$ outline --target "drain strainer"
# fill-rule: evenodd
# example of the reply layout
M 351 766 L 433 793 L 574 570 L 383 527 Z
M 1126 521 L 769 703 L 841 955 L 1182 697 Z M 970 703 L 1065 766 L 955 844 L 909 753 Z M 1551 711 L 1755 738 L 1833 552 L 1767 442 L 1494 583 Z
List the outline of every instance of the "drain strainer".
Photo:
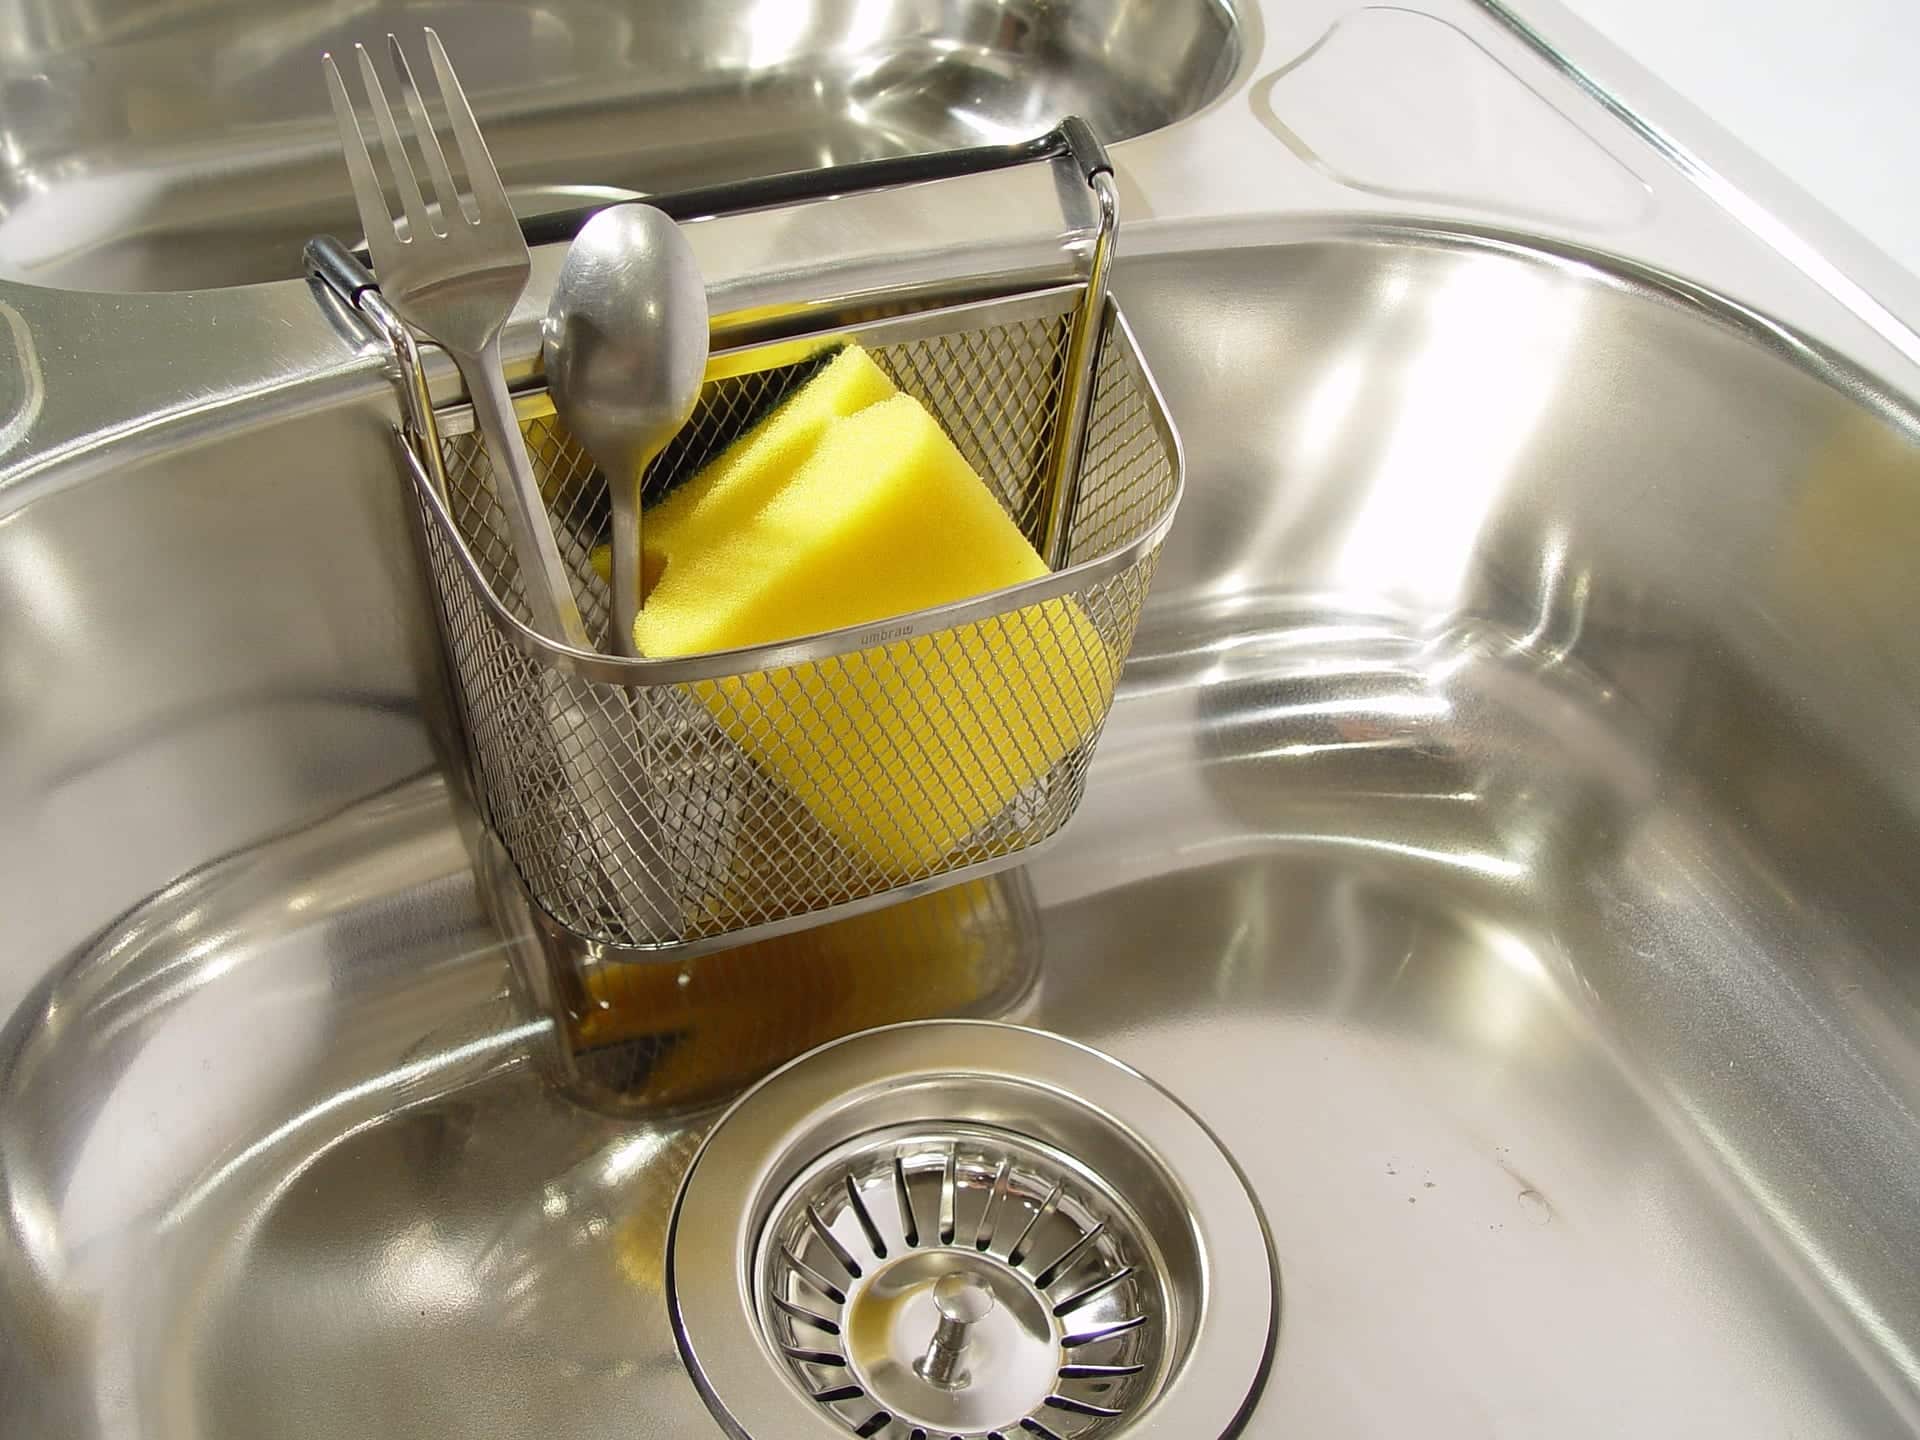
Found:
M 883 1412 L 910 1435 L 988 1436 L 1047 1429 L 1049 1415 L 1113 1421 L 1133 1413 L 1162 1377 L 1168 1308 L 1158 1257 L 1122 1199 L 1057 1151 L 1010 1132 L 954 1126 L 932 1132 L 911 1127 L 862 1136 L 819 1159 L 781 1197 L 760 1247 L 761 1327 L 788 1361 L 803 1390 L 857 1434 Z M 1079 1435 L 1101 1427 L 1064 1426 Z
M 856 1435 L 891 1440 L 1064 1440 L 1164 1436 L 1193 1440 L 1232 1434 L 1258 1386 L 1271 1345 L 1277 1294 L 1264 1229 L 1243 1183 L 1211 1138 L 1187 1112 L 1146 1079 L 1092 1050 L 1041 1032 L 978 1022 L 928 1022 L 867 1032 L 806 1055 L 747 1094 L 718 1125 L 693 1166 L 676 1209 L 669 1270 L 677 1335 L 695 1381 L 729 1432 L 753 1440 Z

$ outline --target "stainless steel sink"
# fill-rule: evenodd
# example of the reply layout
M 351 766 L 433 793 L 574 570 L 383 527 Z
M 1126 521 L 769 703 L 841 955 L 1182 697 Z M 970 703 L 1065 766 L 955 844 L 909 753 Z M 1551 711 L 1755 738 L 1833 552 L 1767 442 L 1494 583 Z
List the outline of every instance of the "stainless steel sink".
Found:
M 11 0 L 0 6 L 0 114 L 7 116 L 0 160 L 0 274 L 36 283 L 89 289 L 180 290 L 298 276 L 302 243 L 314 233 L 358 233 L 316 55 L 437 24 L 469 88 L 503 177 L 526 213 L 624 192 L 654 191 L 913 151 L 1028 137 L 1077 112 L 1115 141 L 1165 126 L 1205 106 L 1229 81 L 1241 57 L 1236 24 L 1222 0 L 963 0 L 953 3 L 728 0 L 663 4 L 634 0 L 515 0 L 479 5 L 413 0 L 374 5 L 120 1 L 75 7 Z
M 1265 1209 L 1285 1295 L 1277 1353 L 1245 1435 L 1908 1434 L 1920 1414 L 1920 993 L 1910 960 L 1920 819 L 1920 663 L 1903 603 L 1920 506 L 1920 421 L 1858 374 L 1700 293 L 1596 260 L 1475 234 L 1327 223 L 1241 231 L 1232 247 L 1135 255 L 1117 285 L 1188 443 L 1189 490 L 1083 811 L 1063 844 L 1016 876 L 1038 976 L 995 1012 L 1097 1045 L 1167 1084 L 1223 1141 Z M 113 922 L 17 1006 L 1 1053 L 0 1431 L 23 1436 L 690 1435 L 716 1433 L 673 1345 L 662 1290 L 668 1207 L 712 1112 L 623 1120 L 565 1099 L 546 1078 L 552 1025 L 510 983 L 514 933 L 486 919 L 447 787 L 427 776 L 200 870 Z M 89 516 L 67 493 L 18 513 L 0 544 L 57 550 Z M 899 972 L 875 972 L 834 1000 L 848 1028 L 906 1002 Z M 801 1002 L 807 982 L 770 961 L 728 982 Z
M 1854 285 L 1844 236 L 1752 206 L 1712 136 L 1675 137 L 1494 6 L 1381 9 L 1348 1 L 658 7 L 564 4 L 0 7 L 0 261 L 43 282 L 207 293 L 76 293 L 0 281 L 0 853 L 0 1436 L 141 1439 L 719 1435 L 669 1324 L 666 1239 L 673 1198 L 724 1097 L 802 1046 L 893 1020 L 952 1015 L 1016 1020 L 1094 1045 L 1159 1081 L 1218 1137 L 1263 1211 L 1280 1280 L 1278 1341 L 1245 1437 L 1920 1434 L 1920 887 L 1920 667 L 1910 562 L 1920 530 L 1920 300 Z M 1080 814 L 1053 848 L 1006 875 L 755 948 L 599 976 L 628 1002 L 598 1031 L 556 993 L 466 800 L 378 354 L 303 282 L 229 286 L 287 274 L 300 239 L 350 213 L 322 118 L 314 50 L 425 19 L 440 25 L 529 204 L 578 185 L 646 188 L 1031 130 L 1075 107 L 1115 137 L 1124 222 L 1116 291 L 1186 443 L 1188 487 Z M 843 299 L 1059 263 L 1058 198 L 1046 178 L 695 227 L 719 322 L 744 324 L 798 285 Z M 558 256 L 545 250 L 507 344 L 524 372 Z M 1400 87 L 1390 114 L 1360 84 L 1378 67 Z M 1525 146 L 1457 149 L 1505 125 Z

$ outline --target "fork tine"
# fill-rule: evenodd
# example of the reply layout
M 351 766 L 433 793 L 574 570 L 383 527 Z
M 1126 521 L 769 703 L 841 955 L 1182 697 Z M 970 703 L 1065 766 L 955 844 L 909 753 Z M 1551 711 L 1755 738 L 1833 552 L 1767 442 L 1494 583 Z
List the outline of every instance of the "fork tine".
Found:
M 390 237 L 395 234 L 391 215 L 383 189 L 374 170 L 359 121 L 331 52 L 322 56 L 324 71 L 340 134 L 341 146 L 363 227 L 367 230 L 370 250 L 382 244 L 384 239 L 376 234 L 378 220 L 384 216 Z
M 432 27 L 424 27 L 430 56 L 447 110 L 453 132 L 461 150 L 468 180 L 481 220 L 513 218 L 512 208 L 463 90 L 436 32 Z
M 371 106 L 408 223 L 410 238 L 418 240 L 433 234 L 425 202 L 370 54 L 363 45 L 356 44 L 355 49 Z
M 417 85 L 409 63 L 397 36 L 390 33 L 388 37 L 392 61 L 399 78 L 403 99 L 428 168 L 444 224 L 450 227 L 456 217 L 464 218 L 464 211 L 439 138 Z

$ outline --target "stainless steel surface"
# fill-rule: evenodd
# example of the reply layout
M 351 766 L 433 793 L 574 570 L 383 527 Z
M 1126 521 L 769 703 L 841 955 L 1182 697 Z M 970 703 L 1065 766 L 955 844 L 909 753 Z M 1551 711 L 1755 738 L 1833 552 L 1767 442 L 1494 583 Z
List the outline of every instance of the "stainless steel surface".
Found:
M 1703 1433 L 1905 1434 L 1916 1427 L 1920 1284 L 1913 1275 L 1920 1014 L 1905 938 L 1917 918 L 1905 868 L 1920 824 L 1913 714 L 1920 678 L 1904 607 L 1917 457 L 1915 415 L 1807 348 L 1703 296 L 1587 259 L 1432 231 L 1287 226 L 1231 251 L 1123 257 L 1115 279 L 1190 443 L 1190 485 L 1084 806 L 1065 843 L 1030 866 L 1042 975 L 1016 1018 L 1083 1039 L 1166 1081 L 1232 1152 L 1266 1212 L 1288 1297 L 1272 1374 L 1243 1434 L 1621 1434 L 1646 1418 Z M 705 1434 L 705 1409 L 676 1357 L 662 1299 L 666 1212 L 705 1120 L 614 1119 L 565 1103 L 543 1077 L 550 1025 L 507 1004 L 502 939 L 482 920 L 447 799 L 432 785 L 402 792 L 199 873 L 112 925 L 15 1006 L 0 1067 L 4 1296 L 0 1428 L 19 1435 L 434 1436 L 559 1425 L 580 1436 Z M 104 481 L 11 520 L 0 541 L 54 552 L 103 533 Z
M 1178 445 L 1124 323 L 1109 304 L 1080 468 L 1065 569 L 971 598 L 806 637 L 688 658 L 615 659 L 549 643 L 530 629 L 489 454 L 453 413 L 444 427 L 445 504 L 420 465 L 409 465 L 481 804 L 533 903 L 588 947 L 695 953 L 991 872 L 1050 839 L 1073 814 L 1182 484 Z M 721 450 L 827 345 L 859 342 L 904 392 L 918 397 L 1036 545 L 1049 516 L 1054 436 L 1078 392 L 1067 333 L 1090 299 L 1084 286 L 930 311 L 725 355 L 691 420 L 649 469 L 645 484 L 664 489 Z M 551 399 L 529 392 L 517 402 L 555 531 L 562 535 L 590 636 L 610 629 L 608 585 L 586 561 L 607 522 L 607 477 L 554 420 Z M 546 697 L 556 698 L 569 723 L 528 727 Z
M 0 162 L 0 272 L 37 283 L 118 290 L 192 289 L 297 276 L 301 244 L 313 233 L 353 234 L 354 205 L 331 154 L 327 100 L 311 68 L 313 57 L 375 29 L 412 33 L 423 23 L 440 27 L 473 95 L 503 178 L 528 209 L 551 208 L 559 193 L 588 184 L 644 193 L 858 159 L 1034 136 L 1068 113 L 1086 115 L 1109 142 L 1167 125 L 1203 107 L 1232 76 L 1241 53 L 1234 19 L 1222 0 L 777 0 L 507 0 L 480 6 L 410 0 L 349 12 L 325 0 L 50 5 L 13 0 L 0 7 L 0 90 L 7 140 Z
M 1040 1032 L 977 1022 L 933 1021 L 869 1031 L 803 1056 L 748 1093 L 711 1129 L 674 1208 L 667 1285 L 678 1337 L 695 1382 L 729 1433 L 750 1437 L 1007 1437 L 1176 1436 L 1194 1440 L 1231 1434 L 1264 1374 L 1279 1303 L 1261 1219 L 1232 1163 L 1196 1120 L 1154 1084 L 1097 1052 Z
M 444 109 L 461 155 L 465 185 L 457 189 L 442 146 L 397 36 L 389 35 L 390 51 L 411 122 L 413 139 L 427 166 L 434 195 L 431 212 L 370 54 L 358 44 L 354 48 L 364 89 L 380 136 L 388 174 L 399 192 L 401 214 L 391 214 L 354 106 L 330 53 L 322 58 L 345 158 L 382 297 L 402 320 L 444 348 L 458 366 L 502 479 L 494 488 L 518 564 L 521 592 L 534 627 L 549 638 L 585 648 L 586 634 L 520 433 L 501 355 L 500 333 L 526 286 L 532 260 L 469 105 L 437 35 L 429 26 L 423 33 Z
M 817 1045 L 860 1029 L 927 1018 L 998 1016 L 1017 1006 L 1035 985 L 1040 957 L 1032 897 L 1023 870 L 1007 870 L 874 909 L 847 921 L 802 929 L 673 964 L 588 949 L 531 902 L 496 840 L 482 848 L 488 863 L 478 866 L 486 909 L 505 933 L 516 937 L 515 966 L 533 1008 L 557 1019 L 549 1069 L 555 1088 L 601 1111 L 657 1117 L 725 1102 L 765 1073 Z
M 1226 1142 L 1267 1211 L 1286 1281 L 1286 1325 L 1246 1436 L 1756 1434 L 1883 1437 L 1920 1431 L 1920 1285 L 1914 1274 L 1920 998 L 1913 975 L 1920 665 L 1910 625 L 1920 301 L 1850 238 L 1604 48 L 1552 66 L 1474 5 L 1402 7 L 1394 24 L 1343 25 L 1421 125 L 1363 82 L 1265 110 L 1272 79 L 1365 5 L 1292 0 L 1240 7 L 1243 64 L 1211 107 L 1113 152 L 1131 223 L 1115 283 L 1189 443 L 1191 487 L 1077 823 L 1023 876 L 1041 976 L 1011 1015 L 1086 1040 L 1167 1081 Z M 662 1300 L 665 1216 L 706 1119 L 599 1115 L 557 1096 L 552 1023 L 509 998 L 507 956 L 524 938 L 485 919 L 458 832 L 469 805 L 422 772 L 449 701 L 391 459 L 394 395 L 361 331 L 293 283 L 176 296 L 0 291 L 0 914 L 0 1433 L 28 1438 L 717 1434 L 676 1353 Z M 179 212 L 235 246 L 176 248 L 202 278 L 241 278 L 247 253 L 291 267 L 303 236 L 348 214 L 306 38 L 137 76 L 181 7 L 13 9 L 6 90 L 9 246 L 37 222 L 71 275 L 150 284 L 166 248 L 160 204 L 79 213 L 102 152 L 35 148 L 31 101 L 89 92 L 47 57 L 86 54 L 94 87 L 144 123 L 306 85 L 308 151 L 281 194 L 333 208 L 258 250 L 218 206 Z M 864 293 L 986 263 L 1063 278 L 1056 199 L 1024 171 L 961 187 L 692 227 L 720 326 L 794 293 Z M 817 1036 L 923 1000 L 914 966 L 845 966 L 826 1000 L 782 962 L 824 932 L 658 972 L 662 988 L 771 1000 Z M 1378 193 L 1312 168 L 1276 139 L 1270 120 L 1310 133 L 1322 121 L 1462 180 L 1452 201 Z M 559 251 L 540 252 L 506 349 L 528 367 Z M 1609 163 L 1632 206 L 1553 209 Z M 197 156 L 243 189 L 259 177 L 219 141 Z M 550 140 L 527 129 L 500 158 L 509 178 Z M 1528 0 L 1542 31 L 1566 33 L 1552 0 Z M 504 93 L 473 86 L 496 139 Z M 1587 86 L 1630 98 L 1631 130 Z M 442 9 L 480 27 L 507 11 Z
M 0 748 L 0 810 L 24 822 L 0 828 L 9 946 L 0 970 L 0 1012 L 9 1012 L 51 965 L 116 915 L 189 871 L 416 775 L 459 744 L 430 600 L 411 533 L 412 499 L 393 473 L 395 394 L 362 319 L 300 282 L 176 295 L 76 294 L 0 283 L 0 548 L 14 603 L 0 613 L 7 740 Z M 798 308 L 828 324 L 850 300 L 865 313 L 905 292 L 949 302 L 955 266 L 1003 286 L 1068 282 L 1083 269 L 1069 248 L 1091 233 L 1090 216 L 1062 220 L 1063 193 L 1038 165 L 957 183 L 699 225 L 690 236 L 710 285 L 716 337 L 751 344 L 773 313 L 791 322 L 795 296 L 839 297 Z M 536 252 L 533 282 L 504 339 L 518 374 L 538 355 L 538 325 L 562 249 Z M 452 362 L 426 346 L 427 379 L 440 404 L 460 393 Z
M 616 654 L 635 657 L 633 630 L 641 599 L 641 481 L 646 468 L 688 421 L 699 398 L 708 357 L 707 293 L 693 253 L 678 226 L 658 210 L 642 205 L 616 205 L 595 215 L 572 241 L 556 282 L 543 329 L 544 372 L 558 417 L 601 470 L 611 502 L 612 548 L 609 640 Z

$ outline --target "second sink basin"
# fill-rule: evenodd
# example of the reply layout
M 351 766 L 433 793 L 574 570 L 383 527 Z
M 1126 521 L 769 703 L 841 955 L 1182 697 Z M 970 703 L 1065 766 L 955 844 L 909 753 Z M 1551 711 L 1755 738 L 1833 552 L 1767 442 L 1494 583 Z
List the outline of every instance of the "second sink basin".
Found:
M 297 277 L 303 243 L 315 233 L 359 234 L 318 57 L 365 43 L 384 67 L 388 31 L 416 45 L 419 25 L 440 25 L 504 180 L 524 214 L 616 197 L 898 154 L 1028 138 L 1077 113 L 1111 143 L 1164 126 L 1206 105 L 1232 77 L 1241 56 L 1237 24 L 1222 0 L 964 0 L 957 4 L 554 0 L 452 5 L 419 0 L 369 9 L 303 2 L 122 4 L 41 8 L 35 24 L 0 56 L 0 109 L 7 117 L 7 146 L 0 160 L 0 275 L 46 285 L 105 290 L 182 290 Z

